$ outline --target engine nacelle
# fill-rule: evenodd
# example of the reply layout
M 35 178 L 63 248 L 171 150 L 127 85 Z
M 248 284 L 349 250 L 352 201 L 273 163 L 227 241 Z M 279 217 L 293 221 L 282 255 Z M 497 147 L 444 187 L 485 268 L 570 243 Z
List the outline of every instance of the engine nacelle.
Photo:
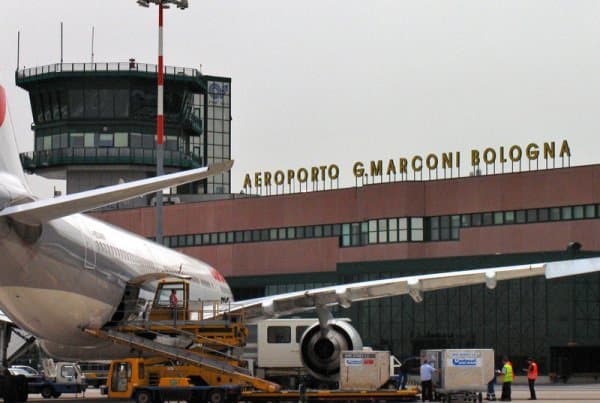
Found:
M 360 350 L 363 346 L 361 337 L 357 330 L 346 321 L 342 320 L 330 320 L 327 332 L 323 333 L 318 322 L 306 330 L 302 337 L 301 344 L 301 358 L 305 367 L 312 376 L 319 380 L 329 382 L 335 382 L 339 380 L 340 364 L 341 351 L 350 350 Z

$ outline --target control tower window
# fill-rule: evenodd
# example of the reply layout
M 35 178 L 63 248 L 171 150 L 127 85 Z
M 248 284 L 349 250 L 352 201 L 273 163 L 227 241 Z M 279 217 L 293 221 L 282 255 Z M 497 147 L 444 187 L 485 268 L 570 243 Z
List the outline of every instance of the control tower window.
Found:
M 96 89 L 84 89 L 85 101 L 85 118 L 94 118 L 99 116 L 99 91 Z

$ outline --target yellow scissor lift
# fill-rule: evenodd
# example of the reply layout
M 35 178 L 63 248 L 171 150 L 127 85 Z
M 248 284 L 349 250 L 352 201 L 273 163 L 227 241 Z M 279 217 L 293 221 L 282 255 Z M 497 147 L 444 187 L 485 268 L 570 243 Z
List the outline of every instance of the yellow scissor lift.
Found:
M 232 351 L 245 345 L 248 331 L 245 325 L 243 313 L 232 313 L 221 309 L 222 303 L 211 301 L 189 301 L 189 282 L 180 280 L 172 281 L 163 280 L 159 282 L 153 302 L 145 317 L 100 330 L 85 329 L 86 333 L 132 347 L 150 357 L 146 359 L 149 364 L 153 361 L 159 363 L 170 360 L 185 364 L 173 366 L 177 373 L 189 378 L 199 380 L 208 385 L 214 386 L 234 384 L 250 389 L 268 392 L 276 392 L 280 390 L 280 385 L 250 375 L 248 370 L 243 365 L 242 361 L 233 355 Z M 175 290 L 179 301 L 177 308 L 171 308 L 169 300 L 171 290 Z

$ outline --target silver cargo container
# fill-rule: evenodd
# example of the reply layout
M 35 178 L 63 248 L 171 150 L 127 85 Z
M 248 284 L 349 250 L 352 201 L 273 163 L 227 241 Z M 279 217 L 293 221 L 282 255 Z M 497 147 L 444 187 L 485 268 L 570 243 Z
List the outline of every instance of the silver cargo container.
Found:
M 357 351 L 342 351 L 340 358 L 340 370 L 339 389 L 348 391 L 367 390 L 373 391 L 382 387 L 390 378 L 390 351 L 375 351 L 359 350 Z
M 464 392 L 485 392 L 487 389 L 487 384 L 494 378 L 495 364 L 494 349 L 442 349 L 440 350 L 421 350 L 421 357 L 426 358 L 433 366 L 440 370 L 433 376 L 433 382 L 434 390 L 439 394 L 452 394 Z

